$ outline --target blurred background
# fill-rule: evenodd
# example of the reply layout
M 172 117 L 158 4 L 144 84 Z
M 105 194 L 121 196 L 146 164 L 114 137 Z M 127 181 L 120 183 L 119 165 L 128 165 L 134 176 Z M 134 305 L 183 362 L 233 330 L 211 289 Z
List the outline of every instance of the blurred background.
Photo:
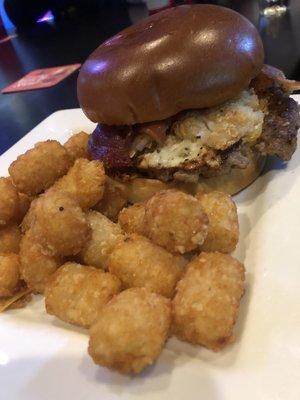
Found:
M 287 77 L 300 80 L 300 0 L 240 0 L 190 1 L 148 0 L 150 1 L 127 0 L 0 0 L 0 90 L 35 69 L 83 62 L 92 51 L 102 42 L 122 29 L 143 18 L 164 8 L 185 3 L 206 3 L 217 4 L 237 10 L 255 24 L 259 31 L 265 46 L 266 62 L 283 70 Z M 76 82 L 78 71 L 55 86 L 47 89 L 0 95 L 0 154 L 1 154 L 47 116 L 57 110 L 78 107 L 76 92 Z

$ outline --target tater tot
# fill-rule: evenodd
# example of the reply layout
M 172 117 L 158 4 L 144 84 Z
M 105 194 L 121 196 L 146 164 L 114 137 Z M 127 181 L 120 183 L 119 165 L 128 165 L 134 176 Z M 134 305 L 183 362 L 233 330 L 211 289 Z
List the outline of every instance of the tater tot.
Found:
M 95 211 L 90 211 L 86 213 L 87 219 L 92 231 L 90 240 L 86 244 L 80 253 L 79 257 L 82 263 L 106 270 L 107 270 L 107 261 L 109 256 L 116 244 L 124 240 L 124 234 L 118 224 L 116 224 L 100 213 Z
M 65 148 L 58 142 L 54 140 L 49 140 L 47 141 L 37 143 L 34 147 L 18 157 L 9 167 L 9 172 L 14 184 L 17 188 L 19 192 L 25 193 L 29 195 L 35 195 L 40 193 L 50 187 L 53 183 L 67 172 L 72 163 L 72 161 Z
M 168 189 L 168 184 L 156 179 L 142 178 L 133 178 L 126 182 L 128 201 L 131 203 L 142 203 L 150 198 L 156 193 L 160 191 Z
M 21 238 L 21 232 L 17 224 L 13 224 L 5 227 L 0 228 L 0 253 L 19 253 L 20 242 Z
M 142 204 L 137 203 L 127 208 L 125 208 L 120 212 L 118 217 L 118 221 L 122 229 L 127 233 L 132 233 L 143 234 L 144 230 L 145 205 L 141 203 Z
M 102 198 L 99 203 L 98 203 L 93 207 L 95 210 L 100 212 L 107 217 L 116 223 L 119 213 L 127 203 L 126 190 L 123 184 L 109 177 L 106 178 L 104 193 Z
M 9 297 L 13 296 L 15 292 L 17 292 L 20 287 L 21 283 L 19 270 L 20 266 L 19 260 L 19 256 L 15 254 L 12 253 L 8 254 L 0 254 L 0 297 Z
M 120 291 L 121 285 L 119 279 L 111 274 L 89 266 L 84 266 L 79 264 L 68 262 L 58 269 L 52 277 L 46 287 L 45 296 L 45 303 L 47 312 L 66 322 L 88 328 L 95 320 L 101 311 L 104 305 L 116 294 Z
M 165 190 L 157 193 L 147 201 L 145 210 L 144 225 L 144 233 L 150 240 L 172 252 L 180 253 L 182 254 L 197 249 L 204 241 L 207 235 L 208 227 L 208 218 L 199 201 L 192 196 L 176 190 Z
M 69 256 L 77 254 L 83 247 L 90 237 L 90 228 L 86 217 L 76 201 L 63 192 L 50 190 L 39 198 L 34 207 L 34 221 L 32 225 L 33 234 L 43 247 L 45 255 Z
M 115 247 L 110 256 L 108 262 L 108 268 L 111 273 L 119 277 L 122 283 L 124 288 L 137 287 L 145 287 L 151 291 L 166 297 L 172 297 L 174 292 L 175 286 L 177 282 L 180 278 L 183 271 L 182 266 L 179 259 L 175 257 L 164 249 L 152 243 L 145 237 L 133 234 Z
M 191 343 L 202 345 L 215 351 L 220 349 L 231 341 L 233 329 L 235 323 L 238 315 L 240 300 L 244 292 L 244 283 L 245 275 L 244 266 L 239 262 L 227 254 L 217 253 L 205 253 L 203 252 L 189 263 L 185 275 L 177 285 L 175 298 L 173 300 L 173 313 L 174 331 L 178 338 Z
M 30 207 L 32 200 L 33 202 L 34 197 L 29 196 L 24 193 L 18 193 L 19 195 L 19 210 L 18 219 L 18 223 L 21 223 L 23 219 L 27 213 Z
M 108 304 L 104 306 L 100 315 L 90 329 L 89 353 L 95 363 L 118 371 L 125 374 L 141 372 L 145 367 L 151 364 L 158 358 L 167 339 L 169 334 L 171 319 L 170 300 L 151 292 L 144 288 L 132 288 L 124 291 L 113 298 Z
M 89 137 L 90 135 L 85 132 L 81 131 L 81 132 L 74 134 L 65 142 L 64 146 L 68 153 L 71 159 L 74 161 L 79 158 L 88 158 L 88 143 Z
M 238 243 L 239 235 L 239 226 L 236 205 L 228 194 L 216 191 L 214 191 L 209 193 L 196 196 L 199 200 L 209 219 L 209 223 L 208 234 L 201 248 L 204 251 L 218 251 L 224 253 L 229 253 L 233 251 Z
M 17 220 L 19 215 L 19 196 L 17 190 L 13 185 L 10 179 L 2 177 L 0 179 L 0 226 L 6 225 Z
M 74 164 L 70 169 L 67 174 L 57 181 L 53 187 L 56 190 L 63 191 L 68 194 L 78 202 L 81 208 L 85 209 L 90 208 L 96 204 L 103 197 L 105 178 L 105 173 L 103 163 L 97 160 L 91 161 L 82 158 L 76 160 Z
M 43 254 L 43 249 L 32 234 L 31 230 L 28 230 L 22 238 L 20 245 L 20 271 L 22 279 L 26 282 L 27 286 L 35 292 L 40 293 L 44 293 L 45 286 L 50 277 L 63 263 L 62 259 L 57 257 L 53 257 Z
M 31 203 L 29 208 L 22 221 L 20 227 L 21 225 L 21 230 L 23 233 L 27 231 L 33 225 L 35 218 L 35 211 L 36 205 L 38 202 L 38 198 L 35 198 Z

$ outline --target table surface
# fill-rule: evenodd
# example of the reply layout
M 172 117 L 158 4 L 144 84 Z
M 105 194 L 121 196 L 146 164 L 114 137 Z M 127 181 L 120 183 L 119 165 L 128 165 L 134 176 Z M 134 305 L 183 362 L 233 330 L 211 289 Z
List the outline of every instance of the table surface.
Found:
M 103 41 L 127 26 L 148 15 L 144 5 L 129 5 L 124 1 L 105 1 L 97 13 L 71 16 L 59 23 L 49 24 L 38 24 L 33 28 L 4 43 L 0 44 L 0 89 L 20 78 L 33 69 L 76 63 L 82 63 L 93 50 Z M 57 110 L 78 107 L 76 88 L 77 71 L 52 88 L 9 94 L 0 94 L 0 155 L 15 143 L 36 125 L 49 115 Z M 300 80 L 300 0 L 291 0 L 288 12 L 278 17 L 267 18 L 259 15 L 258 0 L 236 0 L 218 2 L 236 9 L 253 22 L 259 30 L 265 46 L 265 62 L 281 68 L 289 78 Z

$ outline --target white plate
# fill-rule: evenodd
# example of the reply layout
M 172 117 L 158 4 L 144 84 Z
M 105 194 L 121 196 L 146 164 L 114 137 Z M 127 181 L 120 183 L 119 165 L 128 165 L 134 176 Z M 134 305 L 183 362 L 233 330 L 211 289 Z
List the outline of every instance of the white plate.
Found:
M 0 400 L 59 400 L 74 399 L 102 400 L 123 399 L 212 400 L 300 400 L 300 289 L 300 148 L 285 168 L 280 168 L 280 164 L 271 164 L 278 170 L 268 170 L 251 186 L 236 197 L 241 225 L 241 239 L 235 255 L 245 263 L 247 271 L 247 290 L 243 299 L 236 331 L 236 342 L 217 354 L 200 347 L 194 347 L 171 338 L 157 363 L 135 378 L 125 377 L 94 365 L 86 351 L 88 339 L 86 332 L 61 322 L 45 313 L 42 298 L 38 296 L 26 309 L 7 312 L 0 315 Z M 72 133 L 83 129 L 91 132 L 94 125 L 86 119 L 80 110 L 65 110 L 54 113 L 34 129 L 0 158 L 0 175 L 5 175 L 10 162 L 38 141 L 53 138 L 64 142 Z

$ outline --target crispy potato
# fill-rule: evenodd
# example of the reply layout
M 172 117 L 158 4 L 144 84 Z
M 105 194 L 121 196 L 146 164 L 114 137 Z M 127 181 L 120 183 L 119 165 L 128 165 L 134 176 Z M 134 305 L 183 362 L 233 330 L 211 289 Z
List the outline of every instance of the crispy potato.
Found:
M 107 217 L 116 223 L 119 213 L 127 203 L 126 190 L 123 184 L 109 177 L 106 178 L 104 193 L 102 198 L 99 203 L 98 203 L 93 207 L 95 210 L 100 212 Z
M 189 263 L 185 274 L 183 278 L 178 284 L 176 290 L 177 292 L 173 301 L 173 312 L 174 330 L 177 337 L 188 342 L 205 346 L 216 351 L 220 349 L 230 342 L 232 337 L 233 328 L 237 318 L 238 314 L 240 300 L 244 292 L 244 285 L 245 273 L 244 266 L 239 262 L 227 254 L 217 253 L 205 253 L 203 252 Z
M 180 278 L 183 271 L 182 265 L 178 259 L 164 249 L 152 243 L 145 237 L 134 234 L 115 246 L 108 260 L 108 268 L 111 273 L 119 277 L 122 283 L 124 288 L 137 287 L 145 287 L 151 291 L 166 297 L 172 297 L 174 292 L 175 286 L 177 282 Z
M 116 294 L 120 291 L 121 283 L 118 278 L 111 274 L 89 266 L 84 266 L 79 264 L 68 262 L 58 269 L 52 277 L 46 287 L 45 296 L 45 303 L 47 312 L 66 322 L 88 328 L 97 317 L 106 303 Z
M 81 131 L 81 132 L 74 134 L 65 142 L 64 146 L 68 153 L 71 159 L 74 161 L 79 158 L 87 158 L 89 157 L 88 150 L 88 143 L 89 137 L 90 135 L 85 132 Z
M 86 217 L 76 201 L 65 193 L 60 191 L 50 190 L 41 196 L 34 205 L 34 220 L 31 228 L 35 237 L 43 247 L 44 253 L 53 256 L 69 256 L 77 254 L 89 240 L 90 236 L 90 228 Z
M 44 294 L 45 286 L 49 278 L 63 263 L 62 259 L 57 257 L 52 257 L 44 254 L 41 246 L 33 235 L 31 230 L 28 230 L 22 238 L 20 246 L 20 271 L 22 279 L 26 282 L 27 286 L 35 292 Z
M 21 232 L 17 224 L 13 224 L 5 227 L 0 228 L 0 253 L 19 253 L 20 242 L 21 238 Z
M 37 143 L 34 147 L 18 157 L 9 167 L 9 172 L 14 184 L 17 188 L 19 192 L 25 193 L 30 196 L 38 194 L 50 187 L 53 183 L 67 172 L 71 165 L 72 161 L 64 147 L 58 142 L 54 140 L 47 140 L 47 141 Z
M 22 233 L 23 233 L 30 229 L 32 226 L 34 222 L 35 218 L 35 212 L 36 206 L 38 202 L 39 198 L 35 198 L 31 203 L 29 208 L 23 219 L 21 223 L 21 229 Z
M 95 211 L 89 211 L 86 215 L 92 232 L 90 240 L 86 244 L 80 253 L 79 258 L 83 264 L 89 265 L 107 270 L 107 263 L 108 257 L 116 244 L 124 240 L 124 234 L 118 224 L 116 224 L 100 213 Z
M 31 203 L 34 199 L 34 197 L 26 195 L 25 193 L 18 193 L 19 195 L 19 208 L 18 223 L 22 223 L 23 220 L 25 216 L 29 210 Z
M 204 251 L 218 251 L 224 253 L 229 253 L 233 251 L 238 243 L 239 235 L 239 226 L 236 206 L 230 196 L 224 193 L 215 191 L 202 195 L 201 194 L 196 196 L 199 200 L 209 219 L 209 223 L 208 234 L 201 248 Z
M 118 217 L 118 221 L 123 230 L 127 233 L 135 233 L 143 235 L 144 228 L 145 206 L 143 203 L 140 204 L 137 203 L 127 208 L 125 208 L 120 212 Z
M 199 201 L 192 196 L 176 190 L 165 190 L 157 193 L 147 201 L 145 210 L 144 225 L 144 234 L 155 243 L 167 249 L 168 251 L 182 254 L 196 249 L 203 243 L 207 235 L 208 227 L 208 218 Z
M 168 184 L 156 179 L 137 178 L 133 178 L 126 182 L 128 202 L 133 203 L 141 203 L 150 199 L 156 192 L 168 189 Z
M 0 254 L 0 297 L 10 297 L 14 295 L 19 289 L 21 285 L 20 275 L 19 270 L 20 267 L 19 256 L 15 254 L 12 253 L 8 254 Z
M 10 179 L 2 177 L 0 179 L 0 226 L 3 226 L 13 222 L 17 221 L 19 214 L 19 202 L 20 204 L 19 196 L 17 190 L 13 185 Z
M 70 169 L 67 174 L 57 181 L 53 187 L 56 190 L 62 191 L 68 194 L 78 202 L 81 208 L 86 209 L 90 208 L 100 201 L 103 195 L 105 179 L 105 173 L 103 163 L 97 160 L 91 161 L 82 158 L 76 160 L 74 164 Z
M 90 329 L 90 338 L 88 351 L 95 363 L 118 371 L 125 374 L 132 373 L 138 373 L 157 359 L 168 337 L 171 320 L 170 300 L 151 292 L 144 288 L 132 288 L 124 291 L 113 298 L 108 304 L 104 306 L 100 315 Z

